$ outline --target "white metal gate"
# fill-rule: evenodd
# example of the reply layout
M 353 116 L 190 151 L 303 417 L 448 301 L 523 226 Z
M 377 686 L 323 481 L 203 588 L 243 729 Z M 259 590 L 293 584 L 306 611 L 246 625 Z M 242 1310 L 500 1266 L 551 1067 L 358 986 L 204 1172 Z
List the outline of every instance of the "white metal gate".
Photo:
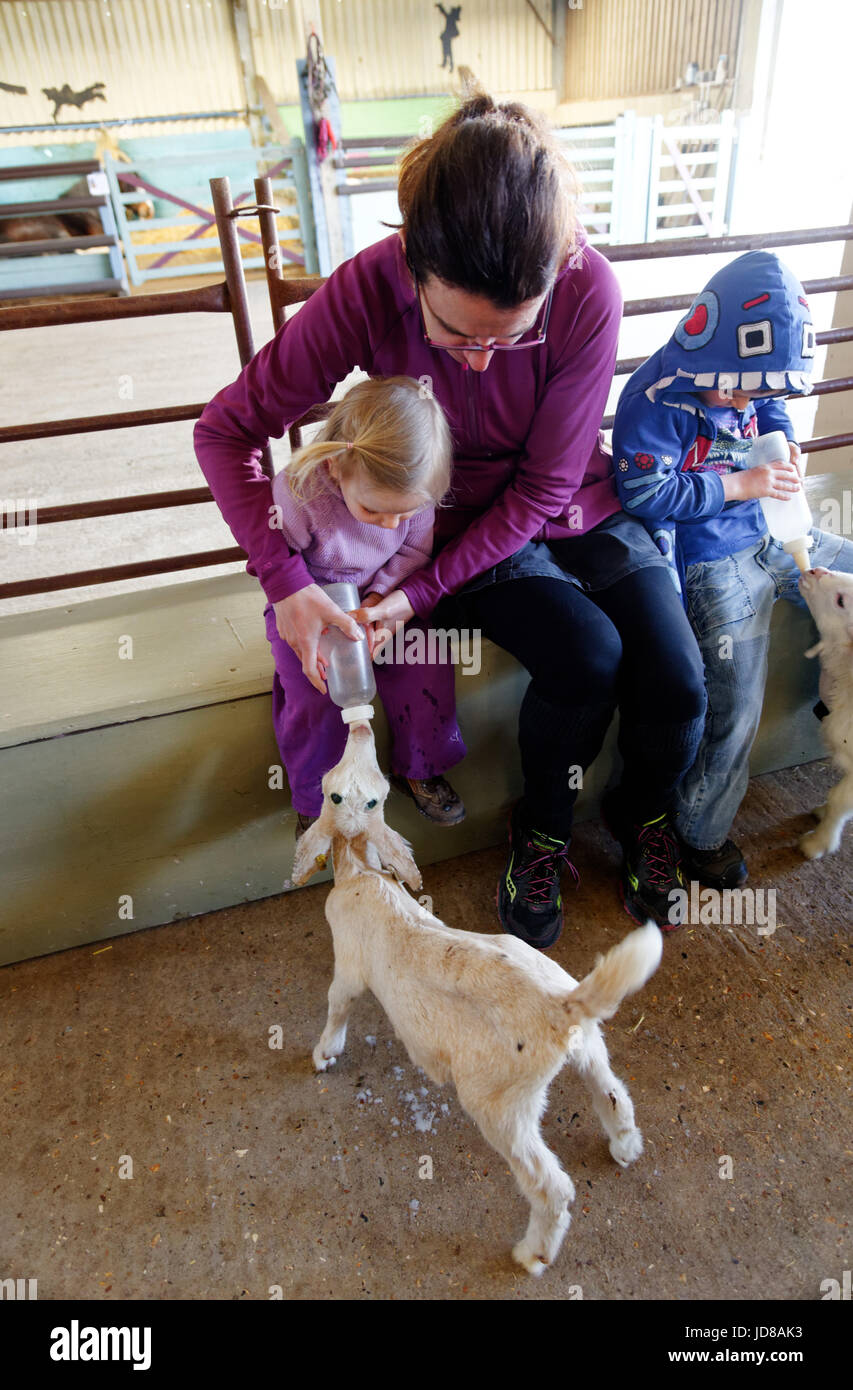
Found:
M 686 126 L 669 126 L 661 116 L 640 117 L 629 111 L 606 125 L 562 128 L 557 133 L 578 172 L 582 190 L 580 214 L 593 244 L 629 243 L 681 237 L 718 236 L 725 232 L 735 162 L 736 126 L 733 112 L 723 112 L 715 123 Z

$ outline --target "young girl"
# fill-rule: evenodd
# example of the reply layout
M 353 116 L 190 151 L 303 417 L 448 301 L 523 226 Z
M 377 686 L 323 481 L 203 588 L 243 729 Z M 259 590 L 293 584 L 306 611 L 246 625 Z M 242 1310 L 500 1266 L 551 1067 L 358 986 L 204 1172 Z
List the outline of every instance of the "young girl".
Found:
M 359 382 L 337 404 L 313 441 L 299 450 L 274 480 L 271 525 L 281 530 L 290 550 L 300 553 L 313 586 L 352 581 L 358 588 L 363 607 L 370 608 L 431 559 L 434 508 L 450 485 L 451 437 L 442 408 L 409 377 L 398 376 Z M 465 816 L 463 804 L 441 774 L 463 757 L 466 751 L 455 719 L 453 665 L 394 663 L 388 653 L 374 673 L 391 730 L 393 780 L 431 820 L 455 824 Z M 348 730 L 326 692 L 322 657 L 303 658 L 288 626 L 286 604 L 267 605 L 264 616 L 276 666 L 273 690 L 274 727 L 298 819 L 297 838 L 319 813 L 322 805 L 321 778 L 342 756 Z M 325 621 L 364 641 L 364 632 L 326 596 Z

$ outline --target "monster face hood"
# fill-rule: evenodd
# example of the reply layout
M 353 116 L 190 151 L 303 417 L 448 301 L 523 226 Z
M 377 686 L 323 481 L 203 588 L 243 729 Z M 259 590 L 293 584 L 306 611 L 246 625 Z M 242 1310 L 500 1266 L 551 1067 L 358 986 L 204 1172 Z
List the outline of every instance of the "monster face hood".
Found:
M 808 394 L 812 389 L 811 377 L 815 348 L 815 332 L 802 285 L 773 253 L 754 251 L 741 256 L 713 276 L 677 326 L 658 359 L 661 376 L 644 390 L 653 403 L 660 391 L 665 393 L 715 390 L 728 394 L 732 389 Z

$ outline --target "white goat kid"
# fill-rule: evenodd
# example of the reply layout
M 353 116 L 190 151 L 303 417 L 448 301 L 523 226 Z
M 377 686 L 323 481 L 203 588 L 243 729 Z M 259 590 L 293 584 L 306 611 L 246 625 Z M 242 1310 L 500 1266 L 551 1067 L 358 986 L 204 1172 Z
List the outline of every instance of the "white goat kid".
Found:
M 326 900 L 326 914 L 333 933 L 335 960 L 327 1023 L 312 1058 L 322 1072 L 344 1051 L 349 1007 L 366 988 L 380 1001 L 410 1057 L 438 1085 L 454 1082 L 460 1103 L 510 1167 L 531 1208 L 528 1229 L 512 1254 L 531 1274 L 539 1274 L 555 1259 L 570 1221 L 568 1207 L 574 1197 L 574 1185 L 540 1135 L 540 1125 L 550 1082 L 569 1058 L 585 1080 L 615 1160 L 624 1167 L 639 1156 L 643 1147 L 628 1090 L 612 1072 L 598 1020 L 612 1016 L 624 996 L 640 988 L 660 963 L 662 934 L 652 921 L 630 935 L 606 955 L 580 985 L 550 959 L 514 937 L 451 930 L 410 895 L 389 869 L 418 891 L 422 881 L 406 840 L 383 823 L 383 805 L 389 787 L 377 764 L 372 732 L 367 724 L 352 726 L 343 758 L 323 779 L 324 803 L 320 817 L 298 842 L 293 873 L 295 882 L 304 884 L 332 853 L 335 883 Z
M 800 590 L 818 627 L 821 639 L 806 655 L 821 658 L 820 695 L 830 712 L 822 721 L 822 732 L 828 751 L 843 774 L 842 780 L 831 788 L 825 805 L 814 813 L 821 818 L 821 825 L 800 839 L 800 848 L 807 857 L 814 858 L 839 850 L 844 825 L 853 815 L 853 575 L 816 568 L 800 577 Z

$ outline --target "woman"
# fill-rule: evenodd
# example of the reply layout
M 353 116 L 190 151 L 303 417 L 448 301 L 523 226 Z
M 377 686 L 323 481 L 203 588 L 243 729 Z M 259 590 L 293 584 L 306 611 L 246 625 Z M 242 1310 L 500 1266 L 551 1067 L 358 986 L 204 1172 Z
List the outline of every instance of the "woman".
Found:
M 411 618 L 477 628 L 515 655 L 532 675 L 518 722 L 525 794 L 511 817 L 509 859 L 497 904 L 504 929 L 543 949 L 556 941 L 562 926 L 560 873 L 567 857 L 579 771 L 593 762 L 617 706 L 625 767 L 621 786 L 607 804 L 608 822 L 624 848 L 623 887 L 628 910 L 668 925 L 669 893 L 681 885 L 678 846 L 667 816 L 671 794 L 693 759 L 702 733 L 705 697 L 701 658 L 663 557 L 640 524 L 623 515 L 598 430 L 613 372 L 621 307 L 620 290 L 607 260 L 588 246 L 574 216 L 575 184 L 558 144 L 536 112 L 478 94 L 403 158 L 399 184 L 402 229 L 346 262 L 204 412 L 195 430 L 196 451 L 215 498 L 274 608 L 278 630 L 315 680 L 317 639 L 329 621 L 353 633 L 268 523 L 270 485 L 258 466 L 261 449 L 357 366 L 374 376 L 404 374 L 423 380 L 445 410 L 455 440 L 450 502 L 436 513 L 435 559 L 369 610 L 370 619 L 390 625 Z

